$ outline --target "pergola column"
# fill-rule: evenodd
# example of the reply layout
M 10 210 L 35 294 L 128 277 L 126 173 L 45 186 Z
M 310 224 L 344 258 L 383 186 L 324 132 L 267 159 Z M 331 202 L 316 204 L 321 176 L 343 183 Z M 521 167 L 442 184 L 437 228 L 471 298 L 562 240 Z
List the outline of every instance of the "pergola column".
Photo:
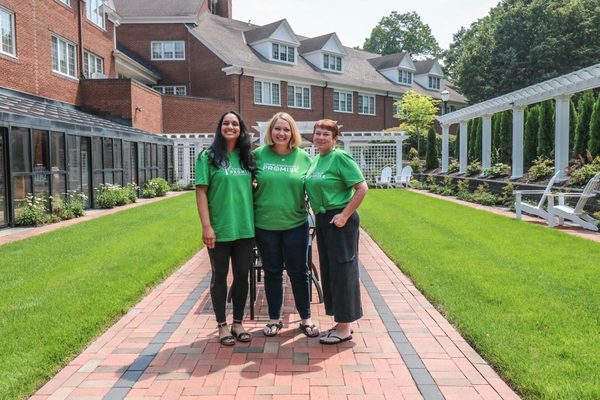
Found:
M 466 173 L 468 161 L 467 156 L 467 137 L 468 121 L 460 121 L 460 129 L 459 133 L 460 137 L 459 161 L 460 161 L 459 173 L 463 174 Z
M 569 103 L 571 95 L 562 95 L 555 98 L 556 105 L 555 118 L 555 171 L 560 173 L 558 180 L 562 181 L 567 179 L 567 173 L 569 157 L 569 124 L 570 114 Z
M 518 107 L 513 107 L 512 111 L 513 119 L 512 152 L 512 174 L 511 179 L 516 179 L 523 176 L 523 149 L 524 113 L 524 109 L 523 105 Z
M 491 125 L 492 115 L 483 115 L 482 118 L 482 150 L 481 148 L 482 156 L 482 167 L 484 170 L 491 167 L 491 145 L 492 123 Z
M 395 140 L 396 144 L 396 175 L 400 175 L 401 169 L 402 171 L 403 158 L 402 154 L 403 146 L 403 139 L 397 139 Z
M 442 160 L 441 173 L 447 173 L 448 171 L 449 147 L 449 125 L 443 123 L 442 128 Z

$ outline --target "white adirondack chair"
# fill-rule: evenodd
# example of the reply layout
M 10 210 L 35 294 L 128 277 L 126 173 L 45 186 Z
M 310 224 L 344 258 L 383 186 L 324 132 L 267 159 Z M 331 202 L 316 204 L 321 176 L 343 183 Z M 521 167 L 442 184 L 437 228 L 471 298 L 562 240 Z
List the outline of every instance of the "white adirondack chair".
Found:
M 411 187 L 410 182 L 412 178 L 412 173 L 413 171 L 411 166 L 407 165 L 402 169 L 400 175 L 395 176 L 395 186 L 396 188 L 401 187 L 407 187 L 405 188 Z
M 375 185 L 376 188 L 380 187 L 382 188 L 386 187 L 387 188 L 391 188 L 392 186 L 392 181 L 391 183 L 392 175 L 392 168 L 388 166 L 387 166 L 385 167 L 384 167 L 379 178 L 376 180 Z
M 587 183 L 582 193 L 555 193 L 548 196 L 549 201 L 548 206 L 548 213 L 550 217 L 549 221 L 553 221 L 551 226 L 554 226 L 554 219 L 556 216 L 559 225 L 563 225 L 565 220 L 589 230 L 598 231 L 598 220 L 585 213 L 584 208 L 590 198 L 594 197 L 600 190 L 600 173 L 598 173 Z M 575 206 L 571 207 L 565 204 L 565 198 L 569 197 L 574 198 L 579 198 Z M 558 196 L 558 205 L 554 205 L 554 198 Z
M 543 207 L 547 202 L 552 188 L 560 173 L 558 171 L 550 180 L 544 190 L 518 190 L 513 192 L 515 195 L 515 205 L 516 219 L 520 220 L 522 217 L 522 213 L 531 214 L 542 218 L 546 220 L 550 226 L 553 226 L 553 222 L 548 213 Z M 540 193 L 541 197 L 536 206 L 522 201 L 522 195 L 531 195 Z

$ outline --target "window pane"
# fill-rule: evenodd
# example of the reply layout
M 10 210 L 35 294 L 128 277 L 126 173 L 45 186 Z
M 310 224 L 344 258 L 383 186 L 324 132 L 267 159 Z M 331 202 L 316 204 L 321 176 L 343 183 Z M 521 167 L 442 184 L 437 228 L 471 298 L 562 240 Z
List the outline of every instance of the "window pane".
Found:
M 34 172 L 41 171 L 49 171 L 49 163 L 48 156 L 49 146 L 48 131 L 33 130 L 33 156 Z
M 289 107 L 293 107 L 295 105 L 294 102 L 294 86 L 290 85 L 288 85 L 288 90 L 287 94 L 288 98 L 288 105 Z
M 259 103 L 258 104 L 262 103 L 262 83 L 259 81 L 255 81 L 254 84 L 254 93 L 255 103 Z
M 69 159 L 69 165 L 68 169 L 69 177 L 69 186 L 70 190 L 81 191 L 81 173 L 80 152 L 80 138 L 77 136 L 68 135 L 67 140 L 67 144 Z
M 112 169 L 113 167 L 113 150 L 112 139 L 108 138 L 104 138 L 103 141 L 103 149 L 104 163 L 103 168 L 106 169 Z
M 55 198 L 59 198 L 63 197 L 63 194 L 66 193 L 66 175 L 62 173 L 56 173 L 52 174 L 52 196 Z
M 114 149 L 114 168 L 117 169 L 121 169 L 122 167 L 122 159 L 121 144 L 121 140 L 117 139 L 113 139 Z
M 185 58 L 184 53 L 184 43 L 182 42 L 175 42 L 175 58 L 179 59 L 183 59 Z
M 51 167 L 52 171 L 65 171 L 65 152 L 64 137 L 64 133 L 60 132 L 51 132 Z
M 52 37 L 52 68 L 55 72 L 59 70 L 59 60 L 58 62 L 59 58 L 58 41 L 56 37 Z
M 92 152 L 93 164 L 92 162 L 94 172 L 95 172 L 102 169 L 102 142 L 100 137 L 93 137 L 92 140 Z
M 0 50 L 6 53 L 13 54 L 14 56 L 14 47 L 13 18 L 13 14 L 12 14 L 0 9 L 0 32 L 2 39 L 2 45 Z
M 336 57 L 336 69 L 337 71 L 341 71 L 342 69 L 342 61 L 341 57 Z
M 305 108 L 309 108 L 310 106 L 310 91 L 308 88 L 304 88 L 303 90 L 304 94 L 304 100 L 303 105 Z
M 152 58 L 154 59 L 158 59 L 162 58 L 161 55 L 162 54 L 161 47 L 161 43 L 152 43 Z
M 272 44 L 272 58 L 275 59 L 279 59 L 279 45 L 277 44 Z
M 288 47 L 288 61 L 290 62 L 294 62 L 295 60 L 295 48 L 291 47 Z
M 272 100 L 271 104 L 279 105 L 280 103 L 280 99 L 279 101 L 280 96 L 279 89 L 279 84 L 273 83 L 272 86 Z
M 30 146 L 29 129 L 25 128 L 12 128 L 11 133 L 11 143 L 13 155 L 12 160 L 12 172 L 31 172 Z
M 31 182 L 31 176 L 14 176 L 13 179 L 13 193 L 12 193 L 15 205 L 18 208 L 26 199 L 27 193 L 32 193 Z

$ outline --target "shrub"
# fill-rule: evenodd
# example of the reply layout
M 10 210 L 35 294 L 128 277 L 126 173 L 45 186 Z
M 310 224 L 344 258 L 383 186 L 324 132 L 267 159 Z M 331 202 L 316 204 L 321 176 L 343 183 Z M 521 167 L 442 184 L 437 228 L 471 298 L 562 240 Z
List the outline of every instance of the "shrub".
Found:
M 534 161 L 528 172 L 529 176 L 529 180 L 534 181 L 542 180 L 551 176 L 554 174 L 554 170 L 553 161 L 543 156 L 538 156 Z
M 586 185 L 589 180 L 600 171 L 600 156 L 598 156 L 589 163 L 584 165 L 577 169 L 573 171 L 569 181 L 570 184 L 578 186 L 582 186 Z
M 185 189 L 184 186 L 178 183 L 174 183 L 170 185 L 170 190 L 173 191 L 177 192 L 182 191 Z
M 188 183 L 184 188 L 184 190 L 195 190 L 196 185 L 194 184 L 196 183 L 190 182 L 192 183 Z
M 129 203 L 134 203 L 136 202 L 138 197 L 137 195 L 139 188 L 135 183 L 131 182 L 130 182 L 122 189 L 124 190 L 129 201 Z
M 510 172 L 510 168 L 511 167 L 506 164 L 501 163 L 497 163 L 488 168 L 484 170 L 483 171 L 483 175 L 488 178 L 495 178 L 503 176 L 507 176 Z
M 65 195 L 64 201 L 65 209 L 69 212 L 72 217 L 76 218 L 85 215 L 85 204 L 87 200 L 87 196 L 81 192 L 73 191 L 68 191 Z
M 453 160 L 448 166 L 448 173 L 454 173 L 459 171 L 460 167 L 460 165 L 458 161 L 457 160 Z
M 514 191 L 514 186 L 512 182 L 507 183 L 504 187 L 503 187 L 500 195 L 498 198 L 498 204 L 504 205 L 505 206 L 511 209 L 511 210 L 514 209 L 515 198 Z
M 421 172 L 423 169 L 423 163 L 417 158 L 413 158 L 409 163 L 409 164 L 413 170 L 413 171 L 417 172 Z
M 107 184 L 101 184 L 96 190 L 96 196 L 95 198 L 96 202 L 96 206 L 100 208 L 107 209 L 112 208 L 116 206 L 119 199 L 121 196 L 117 193 L 120 189 L 119 185 Z
M 439 186 L 440 189 L 439 194 L 446 196 L 451 196 L 455 194 L 455 190 L 453 180 L 451 177 L 447 176 L 442 181 L 443 185 Z
M 410 181 L 410 186 L 415 189 L 420 190 L 424 190 L 425 188 L 422 182 L 419 181 L 415 179 L 414 179 Z
M 141 197 L 144 198 L 153 198 L 157 196 L 156 192 L 154 187 L 150 186 L 146 186 L 143 190 L 142 188 Z
M 418 159 L 419 158 L 419 154 L 417 150 L 413 147 L 411 147 L 409 151 L 408 156 L 409 160 L 412 160 L 416 158 Z
M 46 209 L 47 199 L 45 196 L 35 196 L 29 193 L 26 198 L 21 207 L 18 208 L 15 223 L 22 226 L 37 226 L 45 224 L 51 221 Z
M 472 196 L 472 201 L 483 205 L 492 206 L 497 203 L 497 197 L 488 190 L 489 186 L 485 183 L 481 183 L 474 192 Z
M 467 175 L 471 176 L 473 175 L 480 174 L 482 171 L 481 163 L 477 160 L 476 160 L 467 165 Z
M 163 196 L 169 191 L 170 187 L 168 183 L 165 179 L 161 178 L 154 178 L 148 181 L 147 181 L 145 186 L 142 192 L 142 197 L 147 198 L 151 198 L 159 196 Z
M 425 166 L 427 170 L 438 168 L 439 164 L 438 156 L 436 144 L 436 133 L 433 127 L 429 131 L 427 136 L 426 153 L 426 164 Z
M 469 182 L 466 180 L 458 180 L 456 186 L 456 194 L 457 198 L 462 199 L 460 200 L 471 201 L 472 199 L 472 195 L 469 190 Z

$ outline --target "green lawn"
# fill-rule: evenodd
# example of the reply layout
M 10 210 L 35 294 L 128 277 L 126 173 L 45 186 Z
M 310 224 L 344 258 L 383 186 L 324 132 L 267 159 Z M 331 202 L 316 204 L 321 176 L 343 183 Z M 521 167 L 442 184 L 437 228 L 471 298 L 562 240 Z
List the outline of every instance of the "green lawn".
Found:
M 29 395 L 80 352 L 88 343 L 110 326 L 155 285 L 188 260 L 201 248 L 200 223 L 196 212 L 193 192 L 57 230 L 53 232 L 0 247 L 0 399 L 22 398 Z
M 526 399 L 600 399 L 600 244 L 571 236 L 558 231 L 477 210 L 403 190 L 371 190 L 360 209 L 362 225 L 386 252 L 476 349 Z

